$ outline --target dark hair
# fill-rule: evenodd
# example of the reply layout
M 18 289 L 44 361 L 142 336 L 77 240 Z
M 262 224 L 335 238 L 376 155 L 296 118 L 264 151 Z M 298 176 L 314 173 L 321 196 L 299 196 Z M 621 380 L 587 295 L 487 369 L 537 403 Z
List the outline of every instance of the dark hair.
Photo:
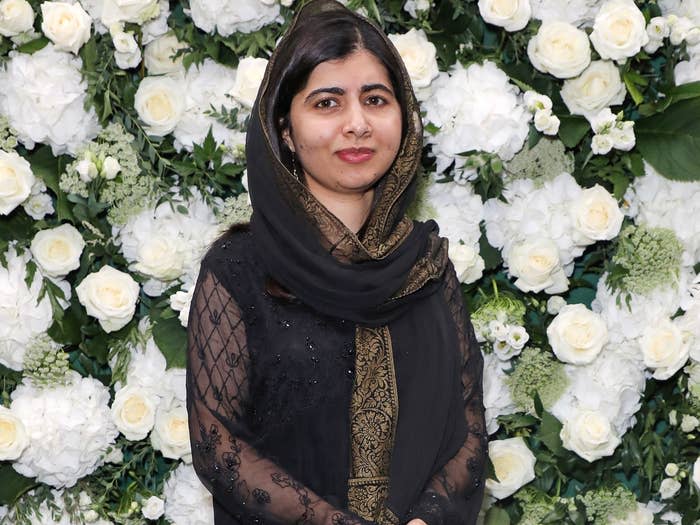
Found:
M 396 55 L 378 29 L 349 11 L 333 10 L 315 13 L 301 20 L 287 37 L 283 47 L 279 51 L 269 77 L 278 84 L 269 87 L 272 107 L 268 109 L 268 129 L 276 130 L 278 139 L 277 147 L 281 158 L 287 165 L 290 160 L 281 138 L 282 130 L 288 126 L 288 117 L 293 97 L 304 88 L 312 71 L 322 62 L 344 58 L 358 50 L 366 50 L 375 55 L 387 69 L 394 92 L 402 110 L 404 131 L 407 119 L 405 112 L 405 95 L 401 85 L 401 65 Z

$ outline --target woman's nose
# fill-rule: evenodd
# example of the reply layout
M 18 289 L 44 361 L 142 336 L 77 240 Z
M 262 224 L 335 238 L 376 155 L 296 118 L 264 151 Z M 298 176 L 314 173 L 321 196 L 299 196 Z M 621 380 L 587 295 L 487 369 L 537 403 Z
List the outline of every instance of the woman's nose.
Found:
M 353 134 L 357 138 L 365 136 L 371 132 L 371 127 L 363 106 L 361 103 L 357 102 L 349 105 L 346 114 L 346 120 L 343 131 L 346 134 Z

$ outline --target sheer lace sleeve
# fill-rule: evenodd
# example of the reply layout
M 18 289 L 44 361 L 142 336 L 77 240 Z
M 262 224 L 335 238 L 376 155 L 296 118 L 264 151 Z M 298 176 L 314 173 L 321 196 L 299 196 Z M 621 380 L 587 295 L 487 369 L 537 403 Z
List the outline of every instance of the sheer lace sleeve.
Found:
M 241 311 L 231 295 L 213 272 L 203 266 L 193 297 L 188 326 L 187 399 L 194 468 L 217 502 L 240 523 L 273 524 L 355 525 L 368 523 L 347 512 L 335 508 L 298 482 L 272 461 L 262 456 L 254 447 L 255 439 L 245 422 L 251 362 L 246 340 L 246 331 Z
M 410 513 L 410 518 L 420 518 L 430 525 L 472 525 L 475 521 L 482 501 L 488 436 L 485 427 L 482 387 L 483 359 L 468 315 L 464 303 L 461 288 L 451 263 L 446 270 L 446 277 L 443 290 L 444 295 L 457 328 L 462 358 L 462 366 L 461 375 L 463 387 L 464 410 L 468 431 L 465 441 L 458 452 L 433 478 Z

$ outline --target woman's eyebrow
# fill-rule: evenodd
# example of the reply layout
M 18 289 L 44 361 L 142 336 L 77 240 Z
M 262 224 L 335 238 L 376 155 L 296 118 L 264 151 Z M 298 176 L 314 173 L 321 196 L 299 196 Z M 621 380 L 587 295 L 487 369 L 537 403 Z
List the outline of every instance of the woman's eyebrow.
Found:
M 305 103 L 315 96 L 321 93 L 328 93 L 342 96 L 345 94 L 345 90 L 339 87 L 321 87 L 310 92 L 304 100 Z M 359 92 L 363 93 L 375 90 L 381 90 L 393 95 L 393 90 L 381 83 L 375 83 L 371 84 L 362 85 Z

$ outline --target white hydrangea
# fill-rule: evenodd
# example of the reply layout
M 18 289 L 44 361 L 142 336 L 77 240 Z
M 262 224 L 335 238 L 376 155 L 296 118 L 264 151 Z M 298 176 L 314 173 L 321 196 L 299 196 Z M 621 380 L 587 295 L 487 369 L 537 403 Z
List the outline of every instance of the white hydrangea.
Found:
M 180 312 L 178 317 L 183 327 L 187 327 L 190 309 L 194 291 L 194 286 L 191 286 L 187 289 L 182 289 L 170 296 L 170 305 L 173 310 Z
M 166 481 L 163 491 L 163 499 L 165 499 L 165 518 L 171 521 L 173 525 L 214 525 L 213 507 L 211 494 L 202 484 L 198 478 L 192 466 L 183 463 L 174 470 Z
M 636 223 L 645 224 L 652 227 L 660 227 L 672 229 L 683 244 L 685 249 L 682 260 L 683 265 L 693 265 L 700 262 L 700 224 L 697 220 L 700 209 L 700 182 L 686 182 L 670 180 L 658 174 L 651 165 L 645 162 L 645 175 L 634 179 L 625 196 L 625 200 L 631 204 L 626 214 L 633 218 Z
M 700 55 L 689 60 L 682 61 L 678 62 L 674 68 L 674 80 L 676 85 L 680 85 L 693 82 L 700 81 Z
M 467 245 L 477 244 L 481 235 L 479 225 L 483 216 L 483 204 L 480 196 L 476 194 L 470 184 L 459 184 L 452 182 L 439 183 L 431 182 L 427 192 L 428 214 L 439 224 L 441 236 L 447 237 L 451 245 L 455 245 L 461 242 Z
M 488 434 L 492 434 L 497 431 L 500 425 L 497 420 L 498 416 L 511 414 L 517 412 L 518 409 L 511 396 L 510 390 L 506 383 L 507 374 L 506 372 L 510 367 L 510 363 L 499 359 L 494 353 L 484 355 L 483 390 L 486 422 Z
M 543 21 L 556 20 L 561 20 L 578 27 L 586 27 L 591 26 L 600 7 L 605 0 L 531 0 L 532 17 Z
M 521 149 L 528 134 L 531 116 L 525 107 L 519 90 L 493 62 L 486 61 L 482 64 L 472 64 L 466 69 L 459 63 L 455 64 L 449 73 L 441 73 L 432 83 L 433 94 L 423 105 L 426 112 L 425 120 L 440 128 L 434 135 L 427 134 L 426 140 L 437 160 L 437 172 L 444 172 L 454 160 L 456 170 L 463 168 L 466 160 L 458 155 L 473 150 L 495 153 L 504 160 L 509 160 Z
M 278 2 L 266 0 L 237 0 L 233 2 L 226 0 L 191 0 L 189 13 L 195 25 L 199 28 L 208 33 L 218 32 L 221 36 L 228 36 L 235 32 L 249 33 L 260 29 L 264 26 L 280 19 L 280 7 Z
M 217 143 L 226 145 L 230 149 L 234 149 L 245 144 L 245 134 L 227 127 L 206 113 L 213 109 L 219 111 L 223 108 L 227 110 L 240 107 L 231 95 L 236 80 L 236 70 L 219 64 L 210 59 L 206 59 L 202 64 L 190 67 L 184 79 L 185 109 L 173 132 L 176 148 L 192 151 L 194 144 L 202 144 L 211 127 L 212 134 Z
M 28 251 L 19 256 L 12 246 L 5 254 L 7 266 L 0 265 L 0 363 L 15 370 L 22 370 L 26 345 L 49 328 L 53 321 L 53 314 L 49 298 L 45 296 L 39 301 L 40 292 L 42 285 L 42 277 L 38 270 L 29 286 L 25 282 L 27 266 L 30 256 Z
M 110 396 L 108 388 L 92 377 L 82 377 L 76 372 L 71 372 L 69 384 L 39 389 L 26 380 L 11 393 L 11 409 L 24 424 L 29 438 L 29 446 L 12 466 L 23 476 L 36 477 L 39 482 L 56 487 L 71 487 L 81 478 L 93 472 L 103 463 L 105 453 L 114 442 L 118 432 L 111 419 L 109 406 Z
M 164 284 L 179 278 L 186 273 L 190 273 L 199 262 L 209 245 L 219 234 L 218 223 L 213 211 L 204 200 L 199 191 L 193 188 L 191 197 L 187 200 L 177 197 L 171 202 L 160 203 L 155 209 L 149 208 L 130 218 L 124 226 L 113 228 L 113 234 L 121 244 L 121 250 L 125 257 L 131 264 L 131 269 L 151 277 L 151 282 L 144 284 L 144 291 L 150 295 L 156 296 L 162 293 Z M 181 212 L 184 206 L 186 213 Z
M 644 389 L 646 380 L 644 366 L 635 347 L 631 345 L 618 346 L 608 345 L 593 362 L 587 365 L 566 365 L 565 370 L 569 380 L 568 388 L 552 407 L 551 412 L 562 422 L 577 409 L 591 410 L 604 414 L 614 427 L 617 434 L 621 436 L 636 423 L 635 415 L 641 406 L 641 395 Z
M 567 173 L 563 173 L 550 181 L 546 181 L 542 187 L 536 187 L 535 182 L 529 179 L 517 179 L 508 184 L 503 191 L 504 202 L 498 199 L 489 199 L 484 205 L 484 217 L 487 239 L 492 246 L 503 250 L 504 258 L 508 258 L 513 245 L 527 237 L 537 236 L 549 238 L 557 244 L 561 263 L 570 275 L 571 265 L 575 258 L 583 253 L 586 244 L 578 244 L 575 240 L 576 233 L 571 215 L 571 207 L 581 194 L 582 190 L 573 177 Z
M 82 60 L 70 53 L 55 50 L 54 45 L 50 44 L 33 54 L 10 52 L 10 59 L 0 70 L 0 114 L 5 115 L 18 135 L 18 139 L 28 148 L 33 148 L 37 142 L 50 145 L 54 155 L 67 153 L 75 154 L 79 147 L 95 137 L 100 129 L 94 109 L 85 110 L 87 84 L 81 74 Z

